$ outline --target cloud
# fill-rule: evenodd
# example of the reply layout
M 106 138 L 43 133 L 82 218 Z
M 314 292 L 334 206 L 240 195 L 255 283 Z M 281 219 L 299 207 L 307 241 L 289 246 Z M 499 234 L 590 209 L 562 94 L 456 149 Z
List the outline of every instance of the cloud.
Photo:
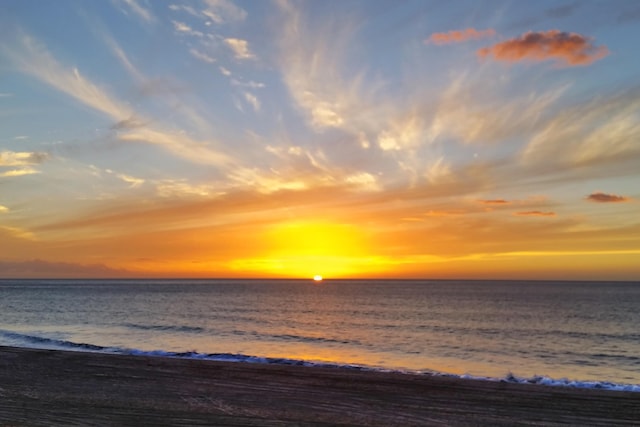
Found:
M 500 61 L 515 62 L 528 60 L 537 61 L 554 60 L 566 66 L 577 66 L 588 65 L 607 56 L 609 52 L 605 46 L 594 46 L 592 39 L 576 33 L 569 33 L 556 30 L 549 30 L 545 32 L 528 32 L 521 36 L 478 50 L 478 55 L 482 58 L 489 57 Z
M 640 106 L 640 88 L 630 88 L 623 92 L 593 98 L 590 102 L 566 106 L 560 111 L 543 122 L 537 129 L 522 154 L 524 162 L 528 164 L 535 164 L 546 169 L 555 168 L 562 169 L 562 173 L 566 173 L 567 166 L 580 166 L 582 171 L 586 166 L 603 168 L 617 163 L 616 174 L 625 173 L 625 169 L 621 167 L 623 162 L 629 163 L 632 169 L 632 162 L 637 162 L 640 157 L 640 148 L 637 143 L 640 137 L 640 124 L 637 119 Z
M 155 20 L 155 18 L 151 12 L 147 9 L 143 7 L 135 0 L 118 0 L 117 3 L 124 4 L 136 15 L 140 18 L 146 22 L 151 22 Z M 122 10 L 124 11 L 126 15 L 126 11 Z
M 381 188 L 375 176 L 369 173 L 365 172 L 358 172 L 353 174 L 346 177 L 345 180 L 346 183 L 354 185 L 363 190 L 368 191 L 380 191 Z
M 15 96 L 11 93 L 0 93 L 0 98 L 11 97 Z
M 0 261 L 0 276 L 5 277 L 54 277 L 58 278 L 63 277 L 112 277 L 117 276 L 124 277 L 133 275 L 129 271 L 122 269 L 115 269 L 102 264 L 91 264 L 87 265 L 74 263 L 60 262 L 51 262 L 38 259 L 24 261 Z
M 593 193 L 586 197 L 587 200 L 594 202 L 602 203 L 606 203 L 613 202 L 613 203 L 620 202 L 627 202 L 629 199 L 626 197 L 613 194 L 609 194 L 600 192 L 595 192 L 597 193 Z
M 409 117 L 405 120 L 396 122 L 391 124 L 390 129 L 384 130 L 378 135 L 378 146 L 384 151 L 396 151 L 417 146 L 421 139 L 421 135 L 425 134 L 423 131 L 424 123 L 417 117 Z
M 228 38 L 224 39 L 225 44 L 234 52 L 235 58 L 243 60 L 246 59 L 251 59 L 255 57 L 253 53 L 250 51 L 249 46 L 247 41 L 245 40 L 234 38 Z
M 214 63 L 216 60 L 212 57 L 192 47 L 189 51 L 190 54 L 196 58 L 204 62 L 209 63 Z
M 381 123 L 385 122 L 388 110 L 382 103 L 374 100 L 372 95 L 383 87 L 378 78 L 365 79 L 365 69 L 359 64 L 350 64 L 348 49 L 353 46 L 352 39 L 359 25 L 344 19 L 319 21 L 308 15 L 293 2 L 281 1 L 278 3 L 282 14 L 282 24 L 278 27 L 281 71 L 284 82 L 293 100 L 313 129 L 319 131 L 328 128 L 339 128 L 356 135 L 360 132 L 374 128 L 377 135 Z M 354 65 L 361 68 L 349 68 L 348 65 Z
M 168 180 L 163 180 L 157 183 L 156 188 L 157 193 L 160 197 L 169 198 L 180 198 L 196 196 L 203 197 L 207 197 L 215 195 L 215 188 L 210 184 L 206 184 L 198 185 L 190 184 L 185 180 Z
M 512 202 L 502 199 L 490 199 L 486 200 L 478 200 L 479 203 L 489 205 L 502 205 L 509 204 Z
M 249 92 L 244 91 L 243 94 L 245 101 L 251 105 L 253 107 L 254 111 L 259 112 L 261 108 L 261 105 L 259 99 L 254 95 Z
M 577 10 L 580 5 L 580 2 L 576 2 L 574 3 L 562 6 L 551 8 L 545 11 L 545 15 L 552 18 L 565 18 L 573 14 L 575 10 Z
M 42 152 L 24 152 L 0 151 L 0 167 L 19 167 L 16 169 L 11 169 L 0 172 L 0 177 L 13 177 L 37 174 L 41 172 L 32 167 L 32 166 L 40 164 L 47 160 L 50 156 L 46 153 Z
M 470 40 L 475 40 L 483 38 L 493 37 L 496 33 L 494 29 L 478 30 L 472 28 L 468 28 L 464 30 L 456 30 L 447 32 L 434 33 L 424 42 L 439 45 L 464 42 Z
M 171 152 L 181 157 L 197 163 L 231 167 L 238 167 L 229 156 L 218 152 L 208 147 L 207 142 L 196 141 L 180 132 L 165 132 L 150 128 L 136 128 L 119 134 L 119 139 L 125 141 L 136 141 L 157 144 L 162 146 Z
M 29 36 L 19 33 L 16 43 L 0 42 L 0 48 L 21 69 L 61 92 L 70 96 L 83 104 L 103 113 L 115 121 L 113 128 L 119 130 L 118 137 L 121 141 L 137 141 L 160 145 L 180 157 L 199 163 L 235 169 L 240 168 L 230 157 L 212 148 L 214 141 L 196 141 L 180 130 L 168 131 L 161 128 L 148 126 L 143 118 L 139 118 L 130 106 L 112 97 L 98 86 L 82 76 L 77 68 L 68 69 L 61 65 L 48 51 Z M 208 126 L 207 121 L 187 106 L 180 108 L 197 129 Z M 31 170 L 5 172 L 4 176 L 15 176 L 38 172 Z
M 536 211 L 531 211 L 517 212 L 513 214 L 516 216 L 534 216 L 547 217 L 551 217 L 556 216 L 555 212 L 547 211 L 546 212 L 542 211 Z
M 130 117 L 130 118 L 119 121 L 110 127 L 115 130 L 133 129 L 146 126 L 146 123 L 135 117 Z
M 498 143 L 515 138 L 525 137 L 537 128 L 541 120 L 566 91 L 567 87 L 558 87 L 518 96 L 513 95 L 509 80 L 491 79 L 491 84 L 484 81 L 480 84 L 471 75 L 463 74 L 455 77 L 441 95 L 437 105 L 435 114 L 431 113 L 431 124 L 423 133 L 431 141 L 453 138 L 465 143 Z
M 32 168 L 23 168 L 21 169 L 15 169 L 3 172 L 0 173 L 0 178 L 5 177 L 14 177 L 28 175 L 37 174 L 41 172 L 37 170 Z
M 231 84 L 235 86 L 252 88 L 253 89 L 263 88 L 267 86 L 264 83 L 258 82 L 251 80 L 247 82 L 243 82 L 243 81 L 232 78 L 231 80 Z M 230 76 L 230 72 L 226 71 L 229 73 L 224 75 Z
M 7 206 L 0 205 L 0 213 L 5 213 L 9 212 L 9 208 L 5 207 Z
M 198 37 L 204 37 L 204 33 L 201 32 L 193 29 L 188 25 L 185 23 L 178 21 L 173 20 L 172 22 L 174 26 L 174 30 L 178 33 L 181 34 L 185 34 Z
M 132 111 L 126 104 L 116 101 L 103 90 L 81 75 L 80 71 L 76 68 L 67 68 L 63 66 L 37 41 L 25 34 L 19 32 L 14 36 L 18 39 L 0 43 L 0 49 L 23 71 L 48 84 L 59 91 L 68 95 L 85 105 L 103 113 L 118 121 L 125 119 L 132 116 Z
M 247 15 L 246 11 L 227 0 L 205 0 L 206 8 L 201 12 L 217 24 L 222 24 L 228 22 L 234 22 L 243 21 Z
M 43 152 L 22 152 L 4 151 L 0 151 L 0 166 L 24 166 L 41 164 L 48 159 L 49 155 Z
M 118 174 L 117 177 L 129 184 L 131 188 L 135 188 L 141 186 L 145 181 L 144 179 L 136 178 L 128 175 L 122 174 Z
M 177 11 L 181 10 L 186 12 L 194 16 L 199 16 L 199 13 L 193 7 L 186 5 L 180 5 L 172 4 L 168 6 L 169 9 L 173 11 Z

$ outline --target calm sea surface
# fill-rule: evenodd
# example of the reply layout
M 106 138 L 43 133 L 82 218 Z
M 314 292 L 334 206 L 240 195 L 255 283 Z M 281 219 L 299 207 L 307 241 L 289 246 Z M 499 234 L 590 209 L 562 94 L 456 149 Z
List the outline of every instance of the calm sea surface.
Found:
M 435 372 L 503 378 L 509 374 L 522 378 L 541 376 L 588 381 L 603 381 L 640 385 L 640 283 L 471 281 L 326 281 L 320 284 L 299 280 L 0 280 L 0 345 L 134 353 L 155 351 L 159 354 L 194 352 L 183 357 L 201 357 L 215 353 L 216 357 L 259 362 L 263 358 L 362 366 L 385 369 Z

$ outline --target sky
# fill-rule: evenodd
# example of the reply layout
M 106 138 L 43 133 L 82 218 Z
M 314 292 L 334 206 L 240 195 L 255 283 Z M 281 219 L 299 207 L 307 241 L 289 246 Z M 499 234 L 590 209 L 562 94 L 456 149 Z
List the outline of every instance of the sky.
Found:
M 276 277 L 387 278 L 640 280 L 640 13 L 640 2 L 632 0 L 596 1 L 297 1 L 3 0 L 0 4 L 0 277 Z

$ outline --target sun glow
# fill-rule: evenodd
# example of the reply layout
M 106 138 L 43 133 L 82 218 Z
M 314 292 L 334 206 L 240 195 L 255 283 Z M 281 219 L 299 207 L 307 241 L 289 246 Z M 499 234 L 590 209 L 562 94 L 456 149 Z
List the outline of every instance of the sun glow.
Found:
M 351 277 L 380 271 L 379 258 L 368 253 L 373 246 L 366 233 L 354 225 L 321 221 L 283 223 L 270 228 L 263 238 L 266 246 L 264 256 L 257 258 L 236 260 L 234 267 L 239 270 L 261 271 L 266 274 L 293 277 L 313 277 L 315 281 L 320 275 L 314 276 L 318 270 L 331 277 Z
M 321 282 L 323 279 L 324 278 L 320 275 L 315 275 L 313 278 L 314 281 L 317 282 Z

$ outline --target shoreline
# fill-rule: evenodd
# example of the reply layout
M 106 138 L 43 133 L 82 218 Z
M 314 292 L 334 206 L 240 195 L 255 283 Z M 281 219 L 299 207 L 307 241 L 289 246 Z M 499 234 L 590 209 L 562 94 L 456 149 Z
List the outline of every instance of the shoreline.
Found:
M 0 347 L 0 426 L 19 425 L 230 425 L 359 425 L 363 426 L 424 425 L 635 425 L 640 419 L 640 396 L 637 392 L 613 391 L 474 380 L 451 377 L 333 368 L 230 362 L 150 356 L 128 355 L 6 347 Z

